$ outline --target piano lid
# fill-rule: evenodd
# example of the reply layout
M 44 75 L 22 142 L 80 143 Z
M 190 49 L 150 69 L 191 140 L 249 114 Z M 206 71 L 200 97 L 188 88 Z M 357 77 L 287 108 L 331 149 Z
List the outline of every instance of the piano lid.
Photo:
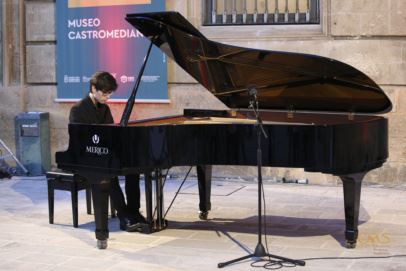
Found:
M 245 48 L 228 45 L 209 40 L 180 14 L 176 12 L 155 12 L 157 13 L 128 14 L 126 20 L 136 28 L 200 83 L 231 108 L 247 108 L 250 100 L 248 89 L 253 88 L 257 89 L 259 104 L 260 109 L 299 111 L 314 111 L 368 113 L 385 113 L 391 111 L 392 103 L 379 86 L 367 76 L 350 65 L 329 58 L 306 54 Z

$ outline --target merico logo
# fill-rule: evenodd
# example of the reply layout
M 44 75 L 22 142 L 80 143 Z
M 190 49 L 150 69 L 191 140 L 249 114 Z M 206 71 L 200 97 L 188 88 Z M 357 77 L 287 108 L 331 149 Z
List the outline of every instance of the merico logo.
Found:
M 86 146 L 86 153 L 90 153 L 100 155 L 107 155 L 109 154 L 109 150 L 107 147 L 91 146 Z M 100 141 L 100 137 L 96 134 L 95 133 L 92 137 L 92 142 L 97 145 Z
M 89 153 L 100 155 L 108 155 L 109 153 L 109 152 L 108 148 L 104 147 L 87 146 L 86 147 L 86 152 Z
M 94 136 L 93 134 L 92 140 L 94 144 L 98 144 L 100 140 L 99 136 L 96 134 Z

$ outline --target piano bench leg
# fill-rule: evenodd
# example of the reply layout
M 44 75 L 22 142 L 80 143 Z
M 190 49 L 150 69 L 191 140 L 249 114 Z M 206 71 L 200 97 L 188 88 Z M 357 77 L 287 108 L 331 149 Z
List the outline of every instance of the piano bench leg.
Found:
M 54 190 L 53 183 L 54 179 L 53 178 L 49 178 L 48 180 L 47 178 L 48 194 L 48 200 L 49 218 L 49 223 L 52 224 L 54 223 Z
M 49 221 L 50 225 L 54 223 L 54 212 L 55 190 L 60 190 L 67 191 L 71 193 L 71 202 L 72 208 L 73 226 L 78 228 L 78 191 L 86 189 L 90 185 L 83 178 L 79 178 L 77 175 L 68 172 L 48 171 L 46 174 L 47 181 L 48 197 Z M 88 206 L 88 210 L 91 208 Z

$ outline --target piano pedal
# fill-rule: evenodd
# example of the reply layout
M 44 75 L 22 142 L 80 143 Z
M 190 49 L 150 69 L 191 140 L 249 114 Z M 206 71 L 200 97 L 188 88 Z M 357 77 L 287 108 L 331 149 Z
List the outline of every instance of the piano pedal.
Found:
M 202 220 L 208 220 L 208 211 L 199 211 L 199 219 Z
M 161 224 L 160 223 L 159 225 L 155 219 L 153 222 L 145 224 L 142 224 L 139 230 L 140 233 L 149 234 L 156 232 L 158 232 L 167 228 L 168 226 L 168 220 L 165 219 Z
M 130 230 L 127 229 L 127 232 L 134 232 L 147 233 L 151 233 L 151 228 L 152 228 L 151 224 L 147 223 L 137 223 L 133 225 L 132 224 Z

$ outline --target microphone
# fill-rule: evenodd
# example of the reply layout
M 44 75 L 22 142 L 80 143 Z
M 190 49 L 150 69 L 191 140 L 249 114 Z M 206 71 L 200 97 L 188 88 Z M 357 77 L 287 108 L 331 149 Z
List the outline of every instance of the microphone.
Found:
M 255 109 L 255 105 L 257 108 L 258 104 L 257 95 L 257 90 L 255 86 L 253 85 L 248 85 L 247 88 L 248 94 L 251 98 L 250 97 L 249 108 Z
M 249 95 L 254 97 L 256 100 L 257 96 L 257 90 L 255 86 L 251 85 L 247 87 L 248 93 Z
M 261 131 L 265 138 L 269 138 L 268 137 L 264 129 L 262 124 L 262 120 L 260 117 L 259 112 L 259 108 L 257 96 L 257 90 L 255 86 L 253 85 L 248 85 L 247 87 L 248 93 L 251 98 L 250 102 L 249 103 L 249 108 L 252 109 L 255 115 L 257 121 L 257 125 L 258 125 Z

